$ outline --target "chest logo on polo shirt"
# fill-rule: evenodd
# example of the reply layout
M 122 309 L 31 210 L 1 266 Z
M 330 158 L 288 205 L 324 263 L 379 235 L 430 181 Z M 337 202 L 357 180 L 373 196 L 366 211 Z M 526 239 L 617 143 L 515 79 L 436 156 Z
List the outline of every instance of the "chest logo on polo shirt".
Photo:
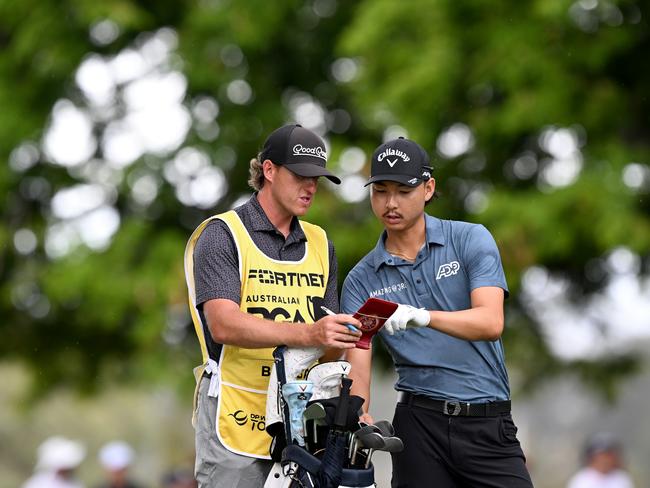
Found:
M 369 297 L 373 297 L 380 296 L 392 293 L 396 293 L 403 290 L 407 289 L 407 284 L 404 282 L 400 282 L 402 283 L 389 285 L 385 287 L 374 290 L 369 293 Z
M 457 274 L 460 269 L 460 263 L 457 261 L 453 261 L 442 265 L 438 268 L 438 271 L 436 276 L 436 280 L 443 278 L 452 276 Z

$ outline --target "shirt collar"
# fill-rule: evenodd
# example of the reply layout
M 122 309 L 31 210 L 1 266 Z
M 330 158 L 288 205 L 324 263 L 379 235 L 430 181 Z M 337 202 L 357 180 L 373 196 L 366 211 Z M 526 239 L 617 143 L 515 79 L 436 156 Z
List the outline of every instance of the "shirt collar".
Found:
M 254 231 L 270 232 L 274 233 L 279 231 L 270 221 L 263 209 L 257 197 L 257 191 L 249 200 L 248 212 L 251 219 L 251 230 Z M 290 226 L 290 232 L 287 241 L 299 241 L 306 240 L 306 237 L 299 223 L 298 217 L 293 216 Z
M 440 219 L 436 218 L 425 213 L 426 227 L 426 234 L 427 242 L 430 244 L 444 245 L 445 243 L 443 232 L 442 223 Z
M 428 244 L 444 245 L 444 239 L 442 227 L 442 221 L 425 213 L 425 225 L 426 239 Z M 383 230 L 373 251 L 373 264 L 376 272 L 382 264 L 390 265 L 394 264 L 395 259 L 390 253 L 386 251 L 385 245 L 385 241 L 387 234 L 385 230 Z

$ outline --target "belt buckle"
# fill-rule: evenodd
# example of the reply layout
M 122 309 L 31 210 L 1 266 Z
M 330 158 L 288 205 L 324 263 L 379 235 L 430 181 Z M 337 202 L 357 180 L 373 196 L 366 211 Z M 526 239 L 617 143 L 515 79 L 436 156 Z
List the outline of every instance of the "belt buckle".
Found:
M 453 401 L 445 400 L 444 402 L 443 413 L 450 416 L 458 416 L 461 412 L 461 406 L 459 401 Z

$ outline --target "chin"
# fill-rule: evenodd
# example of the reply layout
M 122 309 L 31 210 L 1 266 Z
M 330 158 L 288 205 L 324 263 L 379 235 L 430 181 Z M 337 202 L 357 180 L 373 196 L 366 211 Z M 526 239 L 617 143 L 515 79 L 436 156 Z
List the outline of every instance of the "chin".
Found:
M 396 224 L 392 224 L 385 221 L 382 222 L 384 226 L 387 230 L 396 231 L 402 230 L 406 227 L 403 222 L 401 222 Z

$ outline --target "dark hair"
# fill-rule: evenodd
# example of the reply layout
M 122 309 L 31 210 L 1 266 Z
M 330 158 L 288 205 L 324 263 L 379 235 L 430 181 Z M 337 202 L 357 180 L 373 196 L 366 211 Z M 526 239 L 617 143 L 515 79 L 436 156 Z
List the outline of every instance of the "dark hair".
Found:
M 439 198 L 441 194 L 436 190 L 434 190 L 434 192 L 432 196 L 427 200 L 425 202 L 425 206 L 426 206 L 431 202 L 434 200 Z M 427 182 L 426 181 L 428 181 L 433 177 L 431 177 L 424 182 L 423 183 L 423 184 Z M 433 168 L 429 168 L 431 172 L 433 169 Z

